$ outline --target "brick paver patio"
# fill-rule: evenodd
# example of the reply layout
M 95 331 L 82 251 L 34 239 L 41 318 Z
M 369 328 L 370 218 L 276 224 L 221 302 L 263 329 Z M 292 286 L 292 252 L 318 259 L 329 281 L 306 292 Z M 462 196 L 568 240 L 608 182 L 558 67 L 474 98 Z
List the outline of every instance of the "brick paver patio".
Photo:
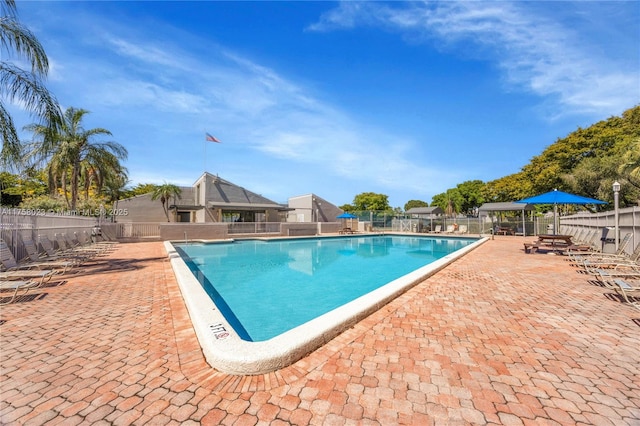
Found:
M 640 311 L 621 302 L 611 291 L 593 284 L 560 256 L 522 253 L 522 237 L 497 237 L 417 286 L 291 367 L 266 375 L 241 377 L 224 375 L 213 370 L 203 358 L 162 243 L 121 244 L 116 251 L 58 285 L 51 285 L 0 309 L 1 356 L 0 361 L 1 423 L 6 425 L 101 424 L 307 425 L 380 424 L 448 425 L 487 424 L 522 425 L 640 425 Z

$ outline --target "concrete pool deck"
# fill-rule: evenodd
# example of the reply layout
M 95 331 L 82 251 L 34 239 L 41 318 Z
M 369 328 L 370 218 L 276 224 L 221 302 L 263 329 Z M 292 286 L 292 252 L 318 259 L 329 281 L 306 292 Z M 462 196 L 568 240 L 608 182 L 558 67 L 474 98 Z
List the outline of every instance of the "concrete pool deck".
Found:
M 32 292 L 17 303 L 0 307 L 0 424 L 153 424 L 253 425 L 258 424 L 425 424 L 557 424 L 640 425 L 640 312 L 571 267 L 562 256 L 523 253 L 523 237 L 497 237 L 422 282 L 289 367 L 263 375 L 233 376 L 214 371 L 204 358 L 162 242 L 123 244 L 113 253 L 62 282 Z

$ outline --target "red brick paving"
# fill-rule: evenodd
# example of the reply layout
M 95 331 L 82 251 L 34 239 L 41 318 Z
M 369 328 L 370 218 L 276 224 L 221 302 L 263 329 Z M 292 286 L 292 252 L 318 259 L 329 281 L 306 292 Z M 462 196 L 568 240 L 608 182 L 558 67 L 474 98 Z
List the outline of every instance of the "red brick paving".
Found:
M 533 425 L 640 425 L 640 312 L 622 302 L 610 291 L 593 284 L 560 256 L 523 253 L 521 237 L 498 237 L 442 270 L 297 363 L 277 372 L 259 376 L 238 377 L 218 373 L 204 361 L 162 243 L 121 244 L 109 257 L 66 277 L 66 282 L 48 286 L 0 310 L 0 423 L 5 424 L 89 424 L 320 425 L 374 424 L 461 425 L 474 424 Z

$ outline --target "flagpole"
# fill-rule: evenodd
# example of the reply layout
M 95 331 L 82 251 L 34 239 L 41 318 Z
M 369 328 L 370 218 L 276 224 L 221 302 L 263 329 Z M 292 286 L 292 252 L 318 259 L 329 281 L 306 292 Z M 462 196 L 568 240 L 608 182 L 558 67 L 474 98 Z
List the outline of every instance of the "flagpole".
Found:
M 213 136 L 205 131 L 205 151 L 204 155 L 205 157 L 204 161 L 205 167 L 205 172 L 207 171 L 206 168 L 206 145 L 209 141 L 213 142 L 220 143 L 220 139 L 219 141 L 215 136 Z

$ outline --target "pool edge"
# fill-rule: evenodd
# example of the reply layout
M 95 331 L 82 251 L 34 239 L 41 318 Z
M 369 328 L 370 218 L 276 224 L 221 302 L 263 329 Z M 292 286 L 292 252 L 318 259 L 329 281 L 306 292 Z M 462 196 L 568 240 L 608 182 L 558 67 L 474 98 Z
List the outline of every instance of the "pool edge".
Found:
M 322 346 L 341 333 L 452 262 L 486 242 L 490 238 L 484 237 L 448 255 L 397 279 L 344 305 L 271 339 L 261 342 L 250 342 L 240 339 L 177 252 L 171 241 L 165 241 L 164 246 L 205 358 L 212 367 L 221 372 L 236 375 L 254 375 L 267 373 L 287 367 Z

